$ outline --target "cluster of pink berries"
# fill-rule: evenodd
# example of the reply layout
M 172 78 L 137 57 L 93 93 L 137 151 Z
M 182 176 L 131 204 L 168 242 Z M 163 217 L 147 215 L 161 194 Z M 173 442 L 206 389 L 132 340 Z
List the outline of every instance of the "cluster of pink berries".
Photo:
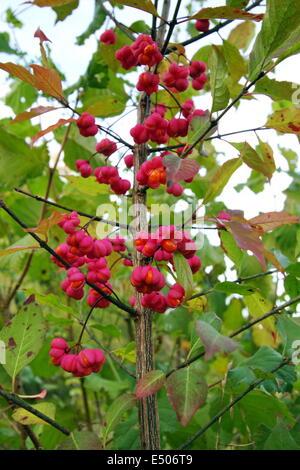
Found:
M 203 89 L 204 86 L 207 81 L 206 68 L 206 64 L 197 60 L 191 62 L 189 67 L 182 65 L 177 65 L 176 63 L 172 63 L 169 67 L 167 72 L 163 76 L 162 80 L 165 86 L 167 86 L 172 92 L 177 93 L 185 91 L 189 87 L 189 82 L 188 77 L 190 76 L 192 79 L 192 85 L 194 89 L 199 90 Z
M 110 295 L 112 292 L 112 286 L 108 281 L 111 275 L 109 268 L 107 266 L 107 258 L 113 251 L 118 252 L 123 252 L 127 250 L 124 238 L 119 236 L 110 239 L 106 238 L 102 240 L 95 239 L 84 231 L 79 229 L 80 220 L 76 211 L 64 216 L 64 219 L 57 224 L 64 230 L 67 235 L 66 242 L 59 245 L 55 251 L 58 255 L 71 265 L 73 266 L 67 270 L 67 278 L 62 282 L 61 286 L 68 296 L 77 300 L 83 299 L 84 293 L 84 287 L 87 281 L 93 283 L 104 292 Z M 87 305 L 99 308 L 104 308 L 109 305 L 109 301 L 102 296 L 99 292 L 91 288 L 87 297 Z M 61 267 L 66 267 L 51 254 L 51 260 Z M 87 275 L 85 276 L 78 268 L 84 266 L 85 264 L 87 268 Z
M 95 168 L 94 175 L 99 183 L 106 184 L 110 185 L 111 189 L 114 193 L 118 195 L 122 195 L 126 193 L 130 188 L 131 184 L 129 180 L 123 179 L 119 176 L 118 169 L 115 167 L 104 166 Z M 108 139 L 104 139 L 96 144 L 96 152 L 101 153 L 107 157 L 111 156 L 117 149 L 116 143 Z M 76 161 L 76 168 L 80 173 L 82 177 L 87 178 L 91 176 L 93 172 L 92 168 L 90 164 L 87 160 L 80 159 Z
M 148 160 L 142 164 L 137 174 L 137 180 L 140 185 L 144 185 L 149 187 L 153 189 L 157 189 L 161 184 L 165 185 L 167 181 L 166 171 L 166 167 L 163 163 L 163 157 L 169 153 L 164 151 L 161 155 Z M 180 183 L 173 183 L 165 189 L 169 194 L 173 194 L 176 198 L 182 195 L 184 188 Z M 193 182 L 193 177 L 183 180 L 186 182 Z
M 130 46 L 126 46 L 116 51 L 115 57 L 120 63 L 122 67 L 126 70 L 128 70 L 138 65 L 146 65 L 150 67 L 158 64 L 162 61 L 163 57 L 159 50 L 157 43 L 148 35 L 142 34 L 137 37 L 137 38 Z
M 130 133 L 136 144 L 142 144 L 151 141 L 160 144 L 166 144 L 170 138 L 186 137 L 188 133 L 191 119 L 196 116 L 202 116 L 205 112 L 200 109 L 195 109 L 194 101 L 190 99 L 183 103 L 181 107 L 181 113 L 184 118 L 172 118 L 168 120 L 164 118 L 166 111 L 166 106 L 162 103 L 157 105 L 153 108 L 149 117 L 144 120 L 143 124 L 138 124 L 131 128 Z
M 196 245 L 188 232 L 176 230 L 178 229 L 173 225 L 170 226 L 161 226 L 155 233 L 141 232 L 139 234 L 135 241 L 136 250 L 138 251 L 148 258 L 153 257 L 158 261 L 165 261 L 173 263 L 173 254 L 177 251 L 181 253 L 187 260 L 194 275 L 201 267 L 201 259 L 196 254 Z
M 95 136 L 98 132 L 98 126 L 96 125 L 94 116 L 88 113 L 84 113 L 76 120 L 77 124 L 80 134 L 85 137 Z
M 49 354 L 52 358 L 53 365 L 60 366 L 64 370 L 71 373 L 76 377 L 81 377 L 89 375 L 94 372 L 98 372 L 101 368 L 105 361 L 104 353 L 98 349 L 83 349 L 77 354 L 71 353 L 71 349 L 66 341 L 62 338 L 54 338 L 50 344 L 50 350 Z

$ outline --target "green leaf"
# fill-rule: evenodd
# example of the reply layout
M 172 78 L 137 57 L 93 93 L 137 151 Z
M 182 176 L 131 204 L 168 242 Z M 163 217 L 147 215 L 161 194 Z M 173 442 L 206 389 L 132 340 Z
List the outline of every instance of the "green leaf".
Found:
M 274 112 L 269 118 L 265 126 L 276 130 L 282 133 L 290 133 L 300 135 L 300 109 L 296 107 L 288 107 L 290 108 L 281 109 Z
M 166 378 L 165 374 L 159 370 L 154 370 L 149 372 L 142 377 L 137 384 L 135 394 L 138 399 L 146 397 L 156 393 L 160 389 L 161 389 L 165 382 Z
M 0 52 L 8 54 L 18 54 L 18 50 L 17 52 L 16 50 L 11 48 L 9 43 L 10 39 L 9 35 L 7 32 L 3 32 L 1 33 L 0 34 Z
M 82 431 L 73 431 L 70 436 L 65 439 L 59 446 L 59 450 L 103 450 L 99 441 L 98 435 L 94 432 L 84 430 Z
M 267 77 L 262 78 L 264 79 L 259 80 L 256 84 L 255 89 L 253 93 L 263 94 L 268 96 L 275 101 L 279 101 L 283 100 L 292 101 L 292 96 L 295 91 L 295 84 L 290 82 L 284 81 L 278 81 L 274 79 L 271 79 Z
M 257 151 L 252 148 L 247 142 L 245 142 L 240 157 L 249 167 L 261 173 L 265 176 L 270 179 L 272 176 L 276 168 L 273 156 L 273 150 L 268 144 L 263 142 L 259 138 L 260 144 L 259 148 L 257 146 Z
M 114 430 L 117 425 L 121 420 L 125 412 L 133 408 L 136 404 L 136 399 L 135 395 L 131 394 L 124 394 L 115 400 L 109 408 L 106 414 L 106 427 L 104 433 L 103 441 L 105 446 L 105 444 L 110 433 Z
M 203 204 L 206 204 L 213 199 L 215 199 L 222 191 L 226 185 L 233 173 L 241 166 L 242 162 L 241 158 L 234 158 L 236 159 L 231 159 L 227 161 L 220 167 L 215 171 L 209 184 L 209 188 L 204 197 Z
M 241 363 L 241 366 L 246 366 L 261 370 L 261 371 L 268 372 L 280 365 L 282 361 L 282 357 L 280 353 L 273 349 L 267 346 L 261 346 L 258 350 L 253 356 L 246 360 Z
M 241 77 L 245 75 L 247 70 L 246 63 L 243 57 L 236 46 L 232 44 L 228 41 L 224 39 L 222 48 L 223 52 L 227 65 L 229 83 L 238 83 Z
M 37 416 L 30 412 L 22 408 L 18 408 L 12 413 L 12 418 L 17 422 L 23 425 L 29 425 L 38 424 L 49 425 L 49 424 Z M 49 402 L 44 402 L 34 406 L 34 408 L 42 413 L 51 419 L 55 419 L 55 412 L 56 408 L 54 404 Z
M 222 52 L 221 48 L 217 46 L 213 46 L 209 59 L 208 65 L 211 72 L 210 78 L 210 82 L 212 93 L 213 100 L 211 113 L 222 110 L 226 107 L 229 101 L 230 96 L 226 81 L 227 81 L 228 71 L 226 61 Z
M 222 335 L 213 327 L 209 324 L 203 321 L 196 321 L 196 332 L 205 347 L 205 360 L 209 360 L 216 352 L 220 351 L 224 351 L 228 353 L 232 352 L 241 346 L 228 337 Z
M 43 343 L 46 328 L 42 316 L 39 306 L 31 300 L 31 302 L 24 304 L 22 308 L 8 326 L 3 327 L 0 333 L 0 339 L 6 344 L 6 362 L 3 366 L 12 379 L 14 385 L 17 374 L 32 361 L 39 351 Z
M 12 25 L 17 28 L 22 28 L 23 24 L 14 14 L 11 9 L 12 8 L 8 8 L 6 11 L 6 22 Z
M 233 298 L 232 298 L 229 305 L 228 306 L 223 315 L 223 322 L 224 328 L 225 328 L 230 331 L 232 331 L 236 330 L 241 327 L 244 323 L 244 319 L 242 314 L 243 306 L 241 299 Z
M 295 441 L 291 435 L 287 427 L 282 423 L 278 423 L 272 431 L 266 441 L 264 445 L 264 450 L 299 450 L 299 448 Z
M 244 256 L 243 252 L 237 245 L 232 235 L 227 231 L 221 231 L 220 233 L 221 243 L 222 241 L 222 246 L 227 256 L 232 260 L 234 264 L 238 267 L 241 265 L 242 260 Z
M 283 344 L 283 353 L 286 355 L 292 354 L 290 353 L 293 352 L 297 355 L 297 350 L 299 350 L 300 343 L 292 345 L 293 343 L 300 340 L 300 324 L 297 318 L 291 318 L 287 315 L 281 314 L 277 319 L 276 326 L 282 340 Z
M 285 269 L 287 273 L 291 274 L 297 277 L 300 277 L 300 262 L 296 262 L 298 263 L 291 264 Z
M 101 184 L 90 179 L 85 179 L 79 176 L 68 175 L 66 177 L 70 185 L 74 187 L 79 191 L 85 194 L 93 195 L 108 194 L 109 190 L 107 185 Z
M 89 113 L 96 117 L 100 117 L 104 118 L 110 116 L 115 116 L 121 114 L 124 110 L 126 105 L 126 101 L 120 100 L 116 95 L 107 96 L 103 97 L 103 99 L 93 103 L 88 108 L 84 109 L 84 113 Z
M 176 271 L 177 281 L 178 282 L 184 287 L 185 291 L 185 298 L 189 298 L 192 295 L 193 291 L 193 277 L 191 269 L 187 261 L 184 257 L 180 252 L 175 252 L 173 256 L 174 262 L 174 266 Z
M 293 0 L 267 0 L 267 7 L 261 30 L 257 37 L 250 55 L 249 73 L 250 72 L 249 80 L 253 80 L 259 73 L 263 69 L 268 65 L 273 58 L 279 57 L 288 51 L 297 43 L 299 43 L 300 27 L 300 14 L 299 5 Z
M 239 49 L 241 49 L 245 51 L 247 50 L 254 36 L 255 32 L 255 24 L 251 21 L 246 21 L 242 23 L 241 23 L 232 30 L 229 35 L 228 40 L 228 41 Z
M 53 9 L 57 15 L 56 22 L 62 21 L 72 14 L 75 9 L 78 8 L 79 4 L 79 0 L 73 0 L 72 2 L 65 5 L 60 6 L 56 7 L 53 7 Z
M 104 333 L 114 338 L 120 337 L 121 335 L 121 330 L 117 327 L 114 325 L 108 325 L 93 324 L 91 327 L 103 332 Z
M 183 426 L 187 425 L 197 410 L 203 406 L 206 400 L 208 388 L 204 377 L 194 366 L 190 366 L 180 369 L 171 374 L 167 379 L 167 393 L 170 402 L 177 415 L 178 419 Z
M 222 292 L 229 294 L 234 294 L 234 293 L 242 295 L 250 295 L 253 293 L 254 289 L 252 286 L 248 286 L 244 284 L 240 285 L 236 283 L 230 282 L 220 282 L 215 285 L 214 288 L 215 291 Z
M 235 8 L 244 8 L 248 5 L 249 1 L 250 0 L 226 0 L 226 5 Z
M 88 27 L 86 31 L 77 37 L 76 44 L 81 45 L 83 45 L 86 39 L 87 39 L 94 33 L 99 29 L 100 29 L 104 22 L 106 18 L 106 14 L 99 1 L 95 2 L 95 7 L 94 16 L 92 21 Z

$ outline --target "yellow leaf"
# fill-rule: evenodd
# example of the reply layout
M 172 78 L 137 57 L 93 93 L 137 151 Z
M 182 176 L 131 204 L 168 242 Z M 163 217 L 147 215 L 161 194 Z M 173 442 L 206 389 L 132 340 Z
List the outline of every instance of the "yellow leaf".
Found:
M 49 424 L 43 420 L 30 412 L 22 408 L 17 408 L 12 415 L 13 419 L 17 422 L 24 425 L 43 424 Z M 55 417 L 55 406 L 53 403 L 45 402 L 35 406 L 34 408 L 44 414 L 48 417 L 54 419 Z
M 14 253 L 18 251 L 25 250 L 39 249 L 41 247 L 37 246 L 15 246 L 4 250 L 0 250 L 0 257 L 3 256 Z
M 37 227 L 24 229 L 24 231 L 28 232 L 32 232 L 39 233 L 45 235 L 47 235 L 51 227 L 58 224 L 58 223 L 64 219 L 65 214 L 59 213 L 55 211 L 54 211 L 49 218 L 44 219 L 39 223 Z

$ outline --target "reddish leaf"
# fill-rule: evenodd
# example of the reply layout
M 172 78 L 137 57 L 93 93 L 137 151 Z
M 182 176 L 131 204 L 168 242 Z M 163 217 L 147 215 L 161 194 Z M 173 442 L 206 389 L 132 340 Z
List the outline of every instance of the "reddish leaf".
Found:
M 58 73 L 53 69 L 47 68 L 34 64 L 30 66 L 33 69 L 35 81 L 35 87 L 41 90 L 45 93 L 53 97 L 58 98 L 63 98 L 62 86 L 60 77 Z
M 39 223 L 37 227 L 33 228 L 29 228 L 23 229 L 24 231 L 29 232 L 33 232 L 42 234 L 46 236 L 47 236 L 48 233 L 51 227 L 58 224 L 61 220 L 62 221 L 65 216 L 65 214 L 59 213 L 54 211 L 49 218 L 44 219 Z
M 204 377 L 195 367 L 190 366 L 178 370 L 171 374 L 167 379 L 167 393 L 171 404 L 175 411 L 180 422 L 183 426 L 187 425 L 198 409 L 205 403 L 207 395 L 207 385 Z
M 39 38 L 41 43 L 42 42 L 46 41 L 53 42 L 48 38 L 47 37 L 42 30 L 38 27 L 38 28 L 34 34 L 34 37 Z
M 264 214 L 260 214 L 260 215 L 250 219 L 249 221 L 251 224 L 258 225 L 265 232 L 269 231 L 286 224 L 291 225 L 299 222 L 299 217 L 296 216 L 283 211 L 284 212 L 269 212 Z
M 70 3 L 74 1 L 75 0 L 35 0 L 31 1 L 28 1 L 23 3 L 28 3 L 41 7 L 45 7 L 49 6 L 54 7 L 62 6 Z
M 43 130 L 38 133 L 32 138 L 30 146 L 32 147 L 37 140 L 41 137 L 50 132 L 64 125 L 75 121 L 74 117 L 69 119 L 61 119 L 56 123 Z
M 216 352 L 220 351 L 224 351 L 228 353 L 232 352 L 241 346 L 230 338 L 222 335 L 214 328 L 214 327 L 207 323 L 202 321 L 196 321 L 196 332 L 205 347 L 205 360 L 209 360 Z
M 10 62 L 4 63 L 0 63 L 0 69 L 4 70 L 15 77 L 18 78 L 23 81 L 30 84 L 35 87 L 35 79 L 34 77 L 28 70 L 21 66 Z
M 211 7 L 202 9 L 197 13 L 188 19 L 241 19 L 257 21 L 262 21 L 265 15 L 261 14 L 253 14 L 240 9 L 234 8 L 227 6 L 222 6 L 218 7 Z
M 144 398 L 155 393 L 160 389 L 161 389 L 164 384 L 166 379 L 165 375 L 162 371 L 158 370 L 153 370 L 146 374 L 138 383 L 136 387 L 136 392 L 135 394 L 137 398 Z
M 190 158 L 182 159 L 175 155 L 166 155 L 163 159 L 163 163 L 166 168 L 167 176 L 167 180 L 172 183 L 187 179 L 195 176 L 198 172 L 200 167 L 198 162 Z
M 283 133 L 287 133 L 300 134 L 300 109 L 297 107 L 291 107 L 289 108 L 281 109 L 274 112 L 269 118 L 265 126 L 269 128 L 272 128 L 279 132 Z
M 61 109 L 61 107 L 56 107 L 46 106 L 48 107 L 41 106 L 37 106 L 39 107 L 32 108 L 28 111 L 25 111 L 18 114 L 10 123 L 11 124 L 24 121 L 43 114 L 53 110 Z

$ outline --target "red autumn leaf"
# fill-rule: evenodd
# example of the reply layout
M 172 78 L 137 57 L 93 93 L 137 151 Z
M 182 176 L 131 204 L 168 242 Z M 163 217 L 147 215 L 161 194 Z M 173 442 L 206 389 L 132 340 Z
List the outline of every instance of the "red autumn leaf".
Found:
M 61 109 L 61 107 L 43 106 L 37 106 L 39 107 L 32 108 L 28 111 L 25 111 L 18 114 L 17 115 L 11 122 L 10 120 L 10 124 L 12 124 L 24 121 L 43 114 L 53 110 Z
M 54 130 L 67 124 L 75 121 L 74 117 L 69 119 L 61 119 L 56 123 L 43 130 L 39 132 L 32 138 L 30 146 L 32 148 L 35 142 L 41 137 Z
M 258 225 L 265 232 L 269 231 L 286 224 L 291 225 L 299 222 L 299 217 L 296 216 L 283 211 L 284 212 L 270 212 L 263 214 L 261 214 L 249 220 L 250 224 Z
M 200 167 L 198 162 L 190 158 L 182 159 L 175 155 L 166 155 L 163 159 L 163 163 L 166 168 L 167 178 L 168 182 L 172 182 L 173 183 L 191 178 L 195 176 L 198 172 Z
M 65 214 L 59 213 L 54 211 L 49 218 L 44 219 L 39 223 L 37 227 L 33 228 L 29 228 L 23 229 L 24 231 L 29 232 L 33 232 L 42 234 L 46 236 L 51 227 L 59 223 L 64 218 Z
M 153 370 L 146 374 L 138 383 L 136 387 L 136 398 L 144 398 L 157 392 L 164 384 L 166 379 L 165 375 L 162 371 L 158 370 Z
M 38 28 L 34 34 L 34 37 L 39 38 L 41 42 L 47 41 L 52 42 L 44 33 L 39 27 Z

